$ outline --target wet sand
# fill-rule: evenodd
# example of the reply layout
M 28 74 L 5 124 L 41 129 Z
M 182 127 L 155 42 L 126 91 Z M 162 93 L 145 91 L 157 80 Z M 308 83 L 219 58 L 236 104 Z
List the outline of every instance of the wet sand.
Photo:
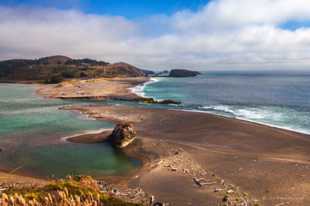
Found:
M 239 188 L 241 193 L 247 193 L 247 201 L 256 200 L 262 205 L 310 205 L 310 136 L 239 120 L 221 117 L 209 114 L 155 109 L 146 109 L 123 106 L 90 106 L 88 107 L 72 107 L 71 109 L 78 110 L 88 115 L 101 119 L 110 120 L 116 122 L 128 121 L 133 122 L 139 135 L 138 140 L 141 141 L 140 147 L 149 154 L 153 154 L 153 158 L 150 158 L 147 169 L 142 170 L 137 176 L 131 178 L 127 183 L 131 186 L 139 186 L 164 201 L 175 203 L 172 205 L 209 205 L 218 204 L 228 191 L 237 194 Z M 215 183 L 200 188 L 193 180 L 194 177 L 206 179 L 210 183 Z M 214 192 L 221 189 L 226 192 Z M 140 155 L 136 150 L 135 155 Z M 226 188 L 231 185 L 232 189 Z
M 69 141 L 73 143 L 86 143 L 88 144 L 101 143 L 108 139 L 108 138 L 111 134 L 113 130 L 111 129 L 105 129 L 104 131 L 96 133 L 91 133 L 79 135 L 69 136 L 71 137 L 66 137 L 62 140 L 67 141 Z

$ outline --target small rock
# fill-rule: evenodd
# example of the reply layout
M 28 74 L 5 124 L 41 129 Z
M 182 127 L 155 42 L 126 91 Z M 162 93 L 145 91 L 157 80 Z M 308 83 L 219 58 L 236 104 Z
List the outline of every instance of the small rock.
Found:
M 220 188 L 216 188 L 215 187 L 214 192 L 219 192 L 224 190 Z
M 189 170 L 187 169 L 183 169 L 183 173 L 188 174 L 189 174 Z
M 193 178 L 194 183 L 200 187 L 202 187 L 202 185 L 199 179 L 195 178 Z
M 234 193 L 234 191 L 230 189 L 230 190 L 227 191 L 227 195 L 228 194 Z
M 152 205 L 154 206 L 164 206 L 166 204 L 159 202 L 157 202 Z
M 118 190 L 114 188 L 112 190 L 113 195 L 114 194 L 118 194 Z
M 150 198 L 150 205 L 152 205 L 153 204 L 155 200 L 155 196 L 152 195 Z

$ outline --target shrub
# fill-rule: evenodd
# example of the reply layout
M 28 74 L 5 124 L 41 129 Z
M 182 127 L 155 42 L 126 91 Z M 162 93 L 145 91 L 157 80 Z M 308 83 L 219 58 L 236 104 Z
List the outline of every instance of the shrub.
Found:
M 62 77 L 65 78 L 74 78 L 78 76 L 78 73 L 73 69 L 66 69 L 66 70 L 62 72 Z
M 51 74 L 53 75 L 49 75 L 45 81 L 46 84 L 57 84 L 63 81 L 64 79 L 62 75 L 60 74 Z

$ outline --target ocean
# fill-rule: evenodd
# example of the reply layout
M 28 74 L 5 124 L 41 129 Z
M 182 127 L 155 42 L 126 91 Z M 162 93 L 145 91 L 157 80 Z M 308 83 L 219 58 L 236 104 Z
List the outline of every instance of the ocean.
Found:
M 259 71 L 210 71 L 193 78 L 168 78 L 164 77 L 158 78 L 152 78 L 152 80 L 144 85 L 137 86 L 134 90 L 137 94 L 148 97 L 152 97 L 156 99 L 172 99 L 182 101 L 182 105 L 174 106 L 170 105 L 166 108 L 183 110 L 195 112 L 205 112 L 249 121 L 303 133 L 310 134 L 310 72 L 300 71 L 289 72 Z
M 53 99 L 45 99 L 35 94 L 35 86 L 31 85 L 11 84 L 0 84 L 0 150 L 0 160 L 1 164 L 0 169 L 8 171 L 12 173 L 30 174 L 36 176 L 48 178 L 49 177 L 63 177 L 70 174 L 75 175 L 80 174 L 91 175 L 97 177 L 105 175 L 117 175 L 126 174 L 130 171 L 136 169 L 140 164 L 137 160 L 131 159 L 121 152 L 117 151 L 107 144 L 76 144 L 64 141 L 62 138 L 69 136 L 87 132 L 98 131 L 108 128 L 113 128 L 114 125 L 109 122 L 93 120 L 75 112 L 60 110 L 57 108 L 67 105 L 89 103 L 81 101 L 68 101 Z
M 75 112 L 59 110 L 61 106 L 76 104 L 122 104 L 139 107 L 185 110 L 191 112 L 203 112 L 250 121 L 275 127 L 282 128 L 302 133 L 310 134 L 310 72 L 233 72 L 224 71 L 220 72 L 206 72 L 199 76 L 192 78 L 153 78 L 148 82 L 132 89 L 137 94 L 158 99 L 172 99 L 181 101 L 182 105 L 152 105 L 134 102 L 114 101 L 74 101 L 42 98 L 35 93 L 35 86 L 31 85 L 11 84 L 0 84 L 0 169 L 14 173 L 29 174 L 42 177 L 61 177 L 71 174 L 83 174 L 97 176 L 126 174 L 140 166 L 140 162 L 127 156 L 121 152 L 114 150 L 109 144 L 77 144 L 66 142 L 61 138 L 87 132 L 103 130 L 115 126 L 109 122 L 99 121 L 88 118 Z

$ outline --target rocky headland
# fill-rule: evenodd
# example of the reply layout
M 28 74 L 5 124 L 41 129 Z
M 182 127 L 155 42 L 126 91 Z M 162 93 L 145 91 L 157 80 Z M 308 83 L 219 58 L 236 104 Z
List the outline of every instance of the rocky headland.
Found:
M 70 79 L 86 79 L 103 77 L 107 78 L 116 77 L 144 77 L 152 74 L 153 71 L 143 70 L 127 63 L 122 62 L 118 63 L 112 63 L 85 58 L 86 59 L 74 59 L 66 56 L 56 55 L 57 56 L 52 56 L 35 59 L 15 59 L 0 61 L 0 82 L 32 82 L 52 84 L 58 83 Z

